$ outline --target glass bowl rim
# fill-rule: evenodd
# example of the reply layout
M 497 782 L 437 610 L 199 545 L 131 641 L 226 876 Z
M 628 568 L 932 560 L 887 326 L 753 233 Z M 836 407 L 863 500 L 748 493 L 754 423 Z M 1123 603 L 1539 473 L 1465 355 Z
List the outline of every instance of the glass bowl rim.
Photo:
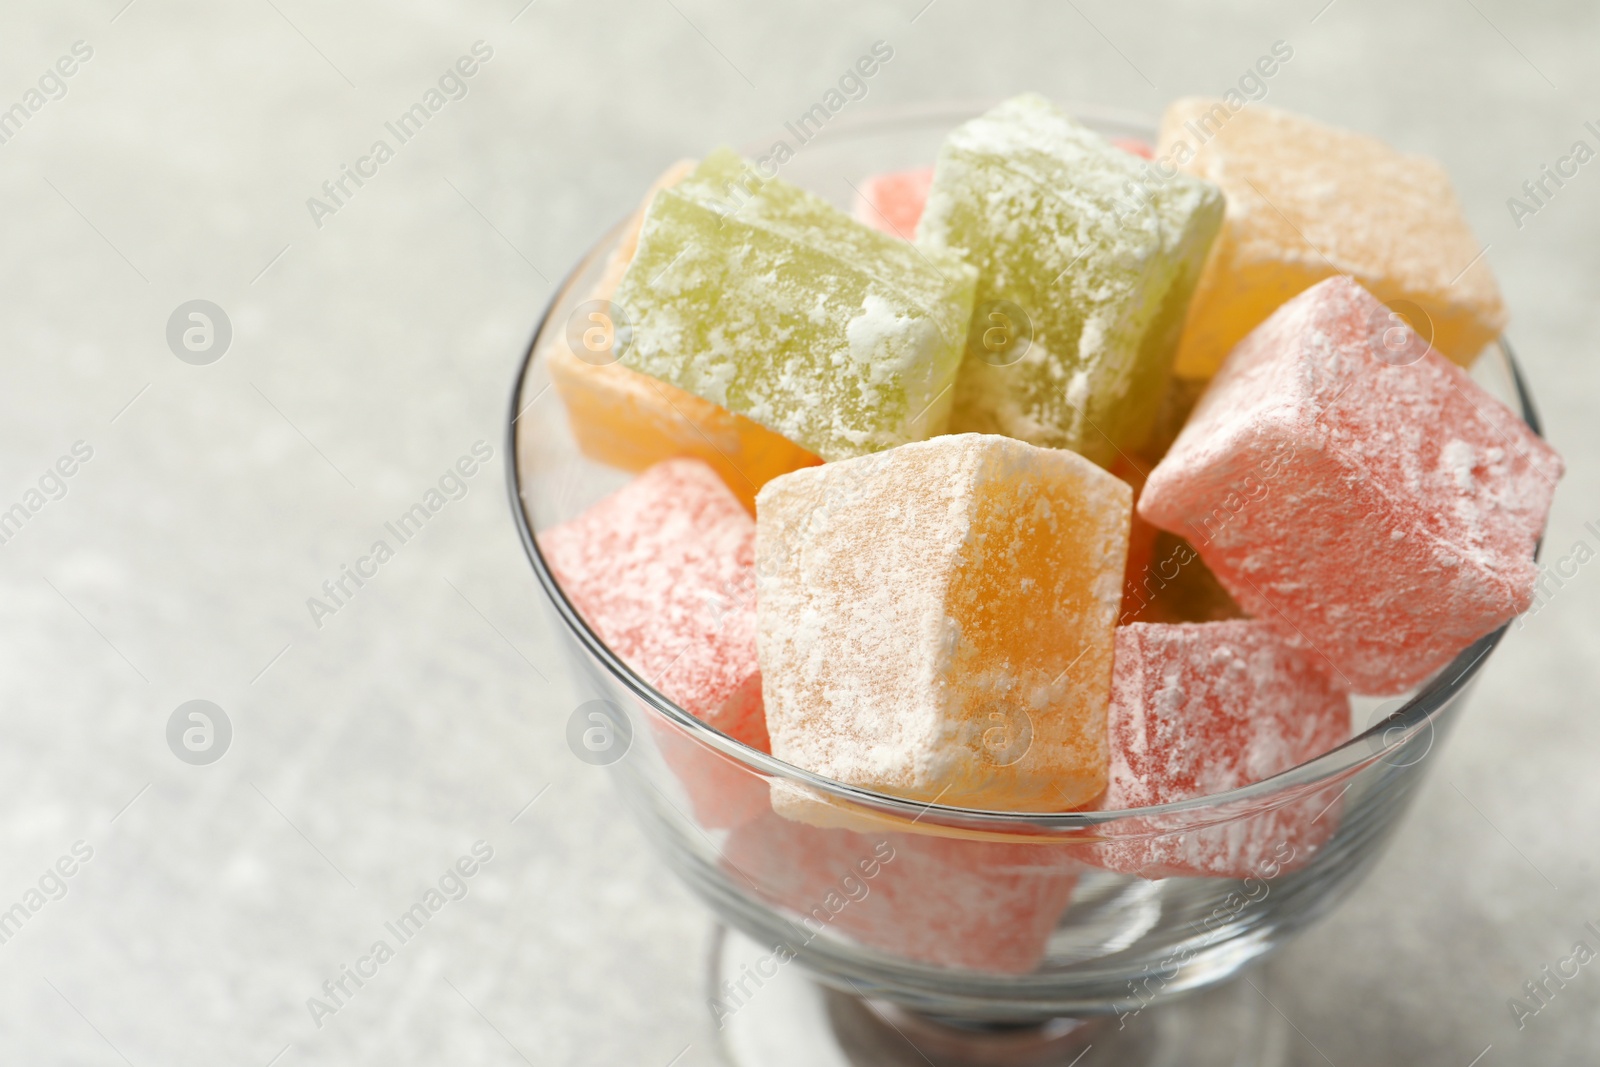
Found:
M 607 229 L 583 254 L 555 287 L 538 318 L 513 378 L 503 446 L 509 459 L 505 466 L 509 501 L 521 542 L 542 588 L 571 634 L 619 683 L 694 739 L 763 778 L 785 780 L 893 819 L 908 817 L 914 822 L 931 813 L 941 822 L 1007 831 L 1084 829 L 1127 820 L 1205 811 L 1285 795 L 1284 803 L 1383 761 L 1386 752 L 1397 746 L 1373 747 L 1372 742 L 1399 729 L 1407 741 L 1433 725 L 1472 682 L 1510 627 L 1509 621 L 1466 647 L 1395 711 L 1329 751 L 1268 778 L 1232 790 L 1150 806 L 1112 810 L 1044 812 L 977 809 L 914 800 L 851 785 L 811 772 L 734 740 L 672 702 L 642 678 L 595 633 L 567 597 L 540 550 L 521 493 L 521 459 L 517 438 L 524 388 L 551 317 L 576 278 L 607 248 L 622 222 Z M 952 100 L 866 111 L 824 131 L 822 136 L 864 132 L 876 128 L 976 114 L 982 104 Z M 1496 342 L 1515 389 L 1517 413 L 1536 435 L 1543 436 L 1542 426 L 1521 367 L 1508 341 L 1502 335 Z M 1063 103 L 1070 114 L 1139 132 L 1154 127 L 1134 113 L 1100 106 Z

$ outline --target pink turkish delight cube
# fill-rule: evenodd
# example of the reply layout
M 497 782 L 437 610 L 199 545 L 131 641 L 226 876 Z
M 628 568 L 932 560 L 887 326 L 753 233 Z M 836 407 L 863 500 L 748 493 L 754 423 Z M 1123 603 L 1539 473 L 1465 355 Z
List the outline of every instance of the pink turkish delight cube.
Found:
M 1126 152 L 1144 159 L 1153 161 L 1155 157 L 1154 149 L 1148 142 L 1136 137 L 1126 136 L 1112 138 L 1111 143 L 1116 147 Z
M 539 547 L 562 589 L 599 638 L 651 685 L 683 709 L 750 747 L 769 751 L 755 640 L 754 520 L 709 465 L 694 459 L 674 459 L 652 466 L 625 487 L 573 519 L 539 535 Z M 767 809 L 767 783 L 665 721 L 652 723 L 664 757 L 682 780 L 698 819 L 707 826 L 731 826 Z
M 858 220 L 879 230 L 909 240 L 914 238 L 933 181 L 934 167 L 929 167 L 877 174 L 864 179 L 859 186 L 854 214 Z
M 1222 793 L 1269 778 L 1332 749 L 1350 736 L 1350 706 L 1317 653 L 1284 639 L 1272 626 L 1254 619 L 1204 623 L 1134 624 L 1117 629 L 1112 700 L 1108 716 L 1110 771 L 1108 788 L 1098 807 L 1115 810 L 1162 804 Z M 1166 832 L 1184 818 L 1153 817 L 1110 829 L 1111 841 L 1090 849 L 1091 863 L 1152 878 L 1179 875 L 1258 877 L 1269 863 L 1283 869 L 1305 862 L 1337 827 L 1338 813 L 1319 792 L 1274 808 L 1245 805 L 1224 822 Z
M 1292 298 L 1236 347 L 1166 456 L 1151 473 L 1137 508 L 1149 522 L 1190 539 L 1214 574 L 1247 613 L 1271 623 L 1324 656 L 1342 687 L 1375 696 L 1403 692 L 1430 676 L 1465 647 L 1530 606 L 1537 574 L 1533 555 L 1563 466 L 1560 458 L 1521 419 L 1423 341 L 1355 281 L 1335 276 Z
M 734 881 L 768 903 L 790 911 L 805 933 L 803 939 L 843 936 L 891 956 L 937 966 L 1005 974 L 1027 973 L 1038 967 L 1056 923 L 1069 904 L 1081 867 L 1069 846 L 963 840 L 925 834 L 821 829 L 769 813 L 732 831 L 722 858 Z
M 755 644 L 754 521 L 711 468 L 696 459 L 674 459 L 653 466 L 621 490 L 571 520 L 539 535 L 539 546 L 563 590 L 597 635 L 650 684 L 685 710 L 753 747 L 767 748 Z

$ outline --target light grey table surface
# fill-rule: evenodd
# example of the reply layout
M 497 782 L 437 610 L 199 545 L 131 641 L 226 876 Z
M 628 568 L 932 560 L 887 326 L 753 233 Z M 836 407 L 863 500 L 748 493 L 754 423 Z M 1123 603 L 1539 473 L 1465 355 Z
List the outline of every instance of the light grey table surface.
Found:
M 1600 325 L 1600 161 L 1589 164 L 1519 228 L 1505 202 L 1600 120 L 1596 5 L 1482 0 L 985 5 L 954 0 L 762 5 L 693 0 L 312 2 L 308 0 L 71 0 L 0 6 L 0 109 L 17 102 L 80 40 L 93 53 L 0 149 L 0 510 L 16 502 L 79 440 L 93 455 L 0 551 L 0 909 L 19 901 L 76 842 L 93 854 L 0 950 L 0 1064 L 574 1064 L 701 1065 L 719 1062 L 701 988 L 711 921 L 630 824 L 604 773 L 569 754 L 563 728 L 575 701 L 504 501 L 500 434 L 508 380 L 551 284 L 666 162 L 722 141 L 759 141 L 812 103 L 876 39 L 896 50 L 860 106 L 999 96 L 1022 89 L 1156 113 L 1173 95 L 1222 91 L 1278 39 L 1295 49 L 1267 99 L 1438 157 L 1449 167 L 1514 313 L 1513 330 L 1554 439 L 1570 461 L 1547 545 L 1552 562 L 1581 538 L 1596 548 Z M 1585 566 L 1503 646 L 1388 855 L 1356 895 L 1281 956 L 1278 1007 L 1293 1023 L 1299 1064 L 1591 1064 L 1600 1045 L 1600 967 L 1588 967 L 1519 1031 L 1506 1001 L 1600 922 L 1600 722 L 1594 708 L 1600 565 Z M 313 1025 L 305 1001 L 479 839 L 494 852 L 453 903 L 335 1015 Z M 481 438 L 496 450 L 488 467 L 334 615 L 314 625 L 305 603 Z M 428 125 L 318 226 L 306 204 L 478 40 L 493 54 Z M 189 767 L 166 747 L 166 721 L 180 703 L 198 697 L 225 708 L 236 735 L 220 763 Z M 231 348 L 208 367 L 179 362 L 164 338 L 169 314 L 195 297 L 215 301 L 232 321 Z

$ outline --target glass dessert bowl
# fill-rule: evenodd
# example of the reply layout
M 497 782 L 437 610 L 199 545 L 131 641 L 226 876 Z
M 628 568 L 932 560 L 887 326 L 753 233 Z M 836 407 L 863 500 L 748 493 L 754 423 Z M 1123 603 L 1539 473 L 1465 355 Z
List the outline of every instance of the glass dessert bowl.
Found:
M 619 224 L 575 267 L 546 310 L 517 377 L 507 429 L 513 513 L 531 562 L 559 620 L 571 667 L 592 698 L 574 713 L 572 736 L 590 762 L 608 763 L 647 836 L 730 930 L 718 939 L 708 993 L 711 1016 L 739 1064 L 930 1064 L 1272 1063 L 1284 1053 L 1282 1022 L 1257 980 L 1228 983 L 1342 899 L 1374 864 L 1427 767 L 1427 754 L 1459 716 L 1465 696 L 1505 629 L 1484 636 L 1408 698 L 1354 702 L 1352 739 L 1291 771 L 1231 792 L 1145 808 L 1051 814 L 981 811 L 900 799 L 829 780 L 735 741 L 672 703 L 602 641 L 567 597 L 540 549 L 540 535 L 627 483 L 632 474 L 592 461 L 580 450 L 544 363 L 548 345 L 565 343 L 622 231 Z M 933 106 L 839 120 L 784 165 L 783 177 L 846 207 L 864 174 L 927 165 L 947 130 L 982 110 L 975 106 Z M 1536 418 L 1509 348 L 1502 342 L 1479 358 L 1472 375 L 1537 430 Z M 1108 137 L 1151 137 L 1149 122 L 1097 109 L 1071 108 L 1076 118 Z M 1002 766 L 1019 744 L 1003 723 L 993 740 L 993 758 Z M 726 598 L 753 597 L 754 589 L 727 589 Z

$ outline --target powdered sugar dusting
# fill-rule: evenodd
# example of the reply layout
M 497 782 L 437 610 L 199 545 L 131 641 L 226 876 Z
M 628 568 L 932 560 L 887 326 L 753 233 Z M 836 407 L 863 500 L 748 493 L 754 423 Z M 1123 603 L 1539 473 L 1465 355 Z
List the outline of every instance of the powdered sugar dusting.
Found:
M 1333 661 L 1340 682 L 1375 696 L 1403 691 L 1425 678 L 1468 644 L 1528 607 L 1536 574 L 1532 554 L 1563 467 L 1558 456 L 1513 413 L 1435 351 L 1400 367 L 1378 358 L 1375 333 L 1387 321 L 1382 306 L 1354 281 L 1332 277 L 1289 301 L 1238 346 L 1149 480 L 1139 510 L 1148 521 L 1189 538 L 1241 607 L 1308 639 Z
M 1111 776 L 1103 806 L 1106 810 L 1159 804 L 1222 792 L 1265 779 L 1329 750 L 1349 734 L 1348 700 L 1332 684 L 1328 670 L 1315 653 L 1288 643 L 1271 625 L 1254 619 L 1192 624 L 1135 624 L 1118 628 L 1115 677 L 1108 729 L 1111 742 Z
M 999 367 L 983 359 L 985 352 L 970 348 L 957 384 L 951 430 L 1001 433 L 1042 445 L 1074 449 L 1104 461 L 1142 436 L 1154 418 L 1185 305 L 1222 215 L 1221 197 L 1213 186 L 1184 176 L 1163 183 L 1152 179 L 1147 165 L 1078 124 L 1035 93 L 1005 102 L 954 131 L 943 145 L 918 237 L 923 247 L 961 250 L 980 271 L 977 307 L 999 299 L 1019 306 L 1031 320 L 1033 345 L 1024 359 Z
M 1032 447 L 1005 437 L 951 435 L 776 478 L 758 495 L 759 645 L 774 754 L 837 779 L 922 799 L 1018 810 L 1059 810 L 1095 795 L 1104 783 L 1103 717 L 1110 683 L 1110 642 L 1126 555 L 1131 492 L 1125 484 L 1072 453 Z
M 938 396 L 948 393 L 962 355 L 976 272 L 952 252 L 920 252 L 908 243 L 863 226 L 823 201 L 779 180 L 762 181 L 754 169 L 725 148 L 710 154 L 690 178 L 656 196 L 644 221 L 638 254 L 621 281 L 616 298 L 634 323 L 634 342 L 620 357 L 625 364 L 752 419 L 827 460 L 857 456 L 925 437 L 944 428 L 947 409 L 928 410 Z
M 749 684 L 757 672 L 754 553 L 755 523 L 715 473 L 699 460 L 683 459 L 662 462 L 579 516 L 539 535 L 539 547 L 570 600 L 601 639 L 652 685 L 684 709 L 746 743 L 765 750 L 767 743 L 759 686 Z
M 1215 136 L 1204 139 L 1183 170 L 1219 184 L 1227 198 L 1226 220 L 1194 302 L 1178 357 L 1178 372 L 1203 379 L 1216 370 L 1232 347 L 1282 301 L 1331 274 L 1347 273 L 1386 299 L 1402 298 L 1420 305 L 1433 320 L 1435 347 L 1465 366 L 1503 330 L 1508 317 L 1498 288 L 1444 169 L 1434 160 L 1397 151 L 1379 140 L 1264 105 L 1254 104 L 1231 115 Z M 1184 98 L 1170 104 L 1161 123 L 1160 152 L 1170 157 L 1180 143 L 1194 150 L 1193 127 L 1215 109 L 1232 110 L 1214 99 Z
M 1315 652 L 1291 644 L 1264 621 L 1239 620 L 1196 624 L 1136 624 L 1118 628 L 1112 704 L 1108 720 L 1111 772 L 1102 808 L 1111 810 L 1165 803 L 1224 792 L 1271 777 L 1330 750 L 1349 736 L 1349 705 Z M 1146 876 L 1201 874 L 1246 877 L 1285 848 L 1302 861 L 1333 832 L 1338 815 L 1328 816 L 1324 802 L 1290 805 L 1188 834 L 1117 842 L 1098 849 L 1099 860 L 1119 870 L 1144 870 Z

